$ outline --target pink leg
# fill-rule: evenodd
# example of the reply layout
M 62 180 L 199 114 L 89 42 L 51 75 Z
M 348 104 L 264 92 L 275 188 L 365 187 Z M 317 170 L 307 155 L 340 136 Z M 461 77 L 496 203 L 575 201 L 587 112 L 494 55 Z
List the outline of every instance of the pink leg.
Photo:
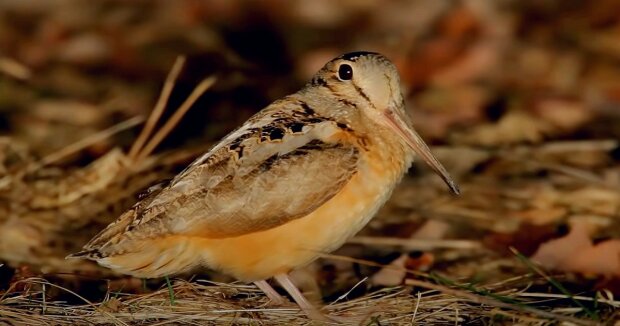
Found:
M 299 306 L 309 318 L 316 321 L 329 322 L 333 322 L 333 320 L 329 318 L 324 315 L 308 301 L 298 289 L 292 282 L 287 274 L 279 274 L 274 277 L 279 284 L 287 291 Z
M 362 316 L 350 316 L 352 317 L 339 316 L 325 315 L 322 313 L 307 300 L 299 290 L 292 282 L 290 278 L 287 274 L 280 274 L 273 277 L 285 289 L 309 318 L 315 321 L 332 324 L 339 323 L 349 325 L 365 325 L 372 312 Z
M 277 305 L 282 305 L 286 303 L 286 299 L 283 297 L 264 280 L 260 281 L 253 282 L 258 288 L 264 292 L 271 301 L 272 304 Z

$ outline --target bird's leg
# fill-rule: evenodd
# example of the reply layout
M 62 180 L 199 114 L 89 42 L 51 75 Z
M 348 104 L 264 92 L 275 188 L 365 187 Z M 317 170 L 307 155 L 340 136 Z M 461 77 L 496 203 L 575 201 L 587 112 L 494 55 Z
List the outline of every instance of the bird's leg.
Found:
M 274 276 L 276 280 L 291 296 L 294 300 L 309 318 L 316 321 L 328 322 L 332 322 L 334 321 L 323 314 L 308 301 L 299 290 L 292 282 L 287 274 L 279 274 Z
M 283 297 L 274 289 L 269 285 L 267 281 L 263 280 L 259 281 L 255 281 L 254 283 L 258 288 L 264 292 L 271 301 L 272 304 L 277 305 L 281 305 L 285 304 L 287 300 Z
M 279 274 L 274 276 L 276 280 L 291 296 L 308 317 L 314 321 L 332 324 L 337 323 L 337 324 L 356 325 L 364 325 L 370 316 L 371 313 L 360 316 L 341 316 L 325 315 L 322 313 L 307 300 L 299 290 L 292 282 L 290 278 L 287 274 Z

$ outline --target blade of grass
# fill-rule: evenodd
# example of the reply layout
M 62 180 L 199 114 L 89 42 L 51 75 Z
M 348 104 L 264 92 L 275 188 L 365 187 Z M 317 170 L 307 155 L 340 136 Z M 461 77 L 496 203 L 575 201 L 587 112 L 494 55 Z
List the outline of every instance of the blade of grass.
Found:
M 559 282 L 547 274 L 530 260 L 513 247 L 510 247 L 510 249 L 517 258 L 529 268 L 533 271 L 542 276 L 548 282 L 563 294 L 570 298 L 570 300 L 581 308 L 591 319 L 596 320 L 601 319 L 598 313 L 590 309 L 578 300 L 575 299 L 573 294 L 567 289 Z
M 168 276 L 165 276 L 165 279 L 168 289 L 169 296 L 170 300 L 170 304 L 174 306 L 176 304 L 175 301 L 174 289 L 173 289 L 172 285 Z
M 33 172 L 42 167 L 58 161 L 65 157 L 78 152 L 117 133 L 135 126 L 143 122 L 144 118 L 140 116 L 136 116 L 92 135 L 82 139 L 44 157 L 39 161 L 27 167 L 26 172 Z
M 149 116 L 145 125 L 135 142 L 133 143 L 128 155 L 129 158 L 133 160 L 137 157 L 150 135 L 151 135 L 156 124 L 163 112 L 174 87 L 176 79 L 177 79 L 183 67 L 186 60 L 184 56 L 178 56 L 176 59 L 172 67 L 165 80 L 161 93 L 152 112 Z
M 145 146 L 135 156 L 134 162 L 138 162 L 147 157 L 153 151 L 178 123 L 185 114 L 192 106 L 199 97 L 205 92 L 215 83 L 216 77 L 212 76 L 205 79 L 199 84 L 182 104 L 166 122 L 153 136 Z
M 491 297 L 497 300 L 504 302 L 521 306 L 526 307 L 528 306 L 520 301 L 516 299 L 496 294 L 487 289 L 482 289 L 477 287 L 471 283 L 463 284 L 459 284 L 453 281 L 438 274 L 430 272 L 430 277 L 438 283 L 441 284 L 463 289 L 479 295 Z

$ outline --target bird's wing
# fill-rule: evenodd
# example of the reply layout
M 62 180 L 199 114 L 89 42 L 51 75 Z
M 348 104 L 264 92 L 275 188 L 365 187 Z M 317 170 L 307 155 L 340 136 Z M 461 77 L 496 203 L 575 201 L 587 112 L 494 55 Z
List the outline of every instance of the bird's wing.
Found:
M 285 115 L 275 115 L 280 111 L 266 111 L 248 121 L 245 125 L 225 138 L 209 152 L 194 162 L 167 186 L 137 204 L 88 243 L 84 248 L 90 250 L 113 245 L 126 240 L 151 238 L 166 235 L 192 235 L 214 238 L 232 237 L 273 228 L 308 214 L 337 194 L 357 170 L 359 152 L 355 145 L 342 140 L 351 130 L 344 125 L 302 112 L 301 117 L 293 115 L 298 111 L 291 110 Z

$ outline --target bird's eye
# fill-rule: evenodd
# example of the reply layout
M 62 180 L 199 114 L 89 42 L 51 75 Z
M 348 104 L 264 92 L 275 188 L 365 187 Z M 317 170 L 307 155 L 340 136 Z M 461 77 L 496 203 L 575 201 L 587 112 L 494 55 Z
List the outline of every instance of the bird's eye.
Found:
M 347 64 L 341 64 L 338 71 L 338 77 L 341 81 L 350 80 L 352 79 L 353 75 L 353 70 L 351 66 Z

